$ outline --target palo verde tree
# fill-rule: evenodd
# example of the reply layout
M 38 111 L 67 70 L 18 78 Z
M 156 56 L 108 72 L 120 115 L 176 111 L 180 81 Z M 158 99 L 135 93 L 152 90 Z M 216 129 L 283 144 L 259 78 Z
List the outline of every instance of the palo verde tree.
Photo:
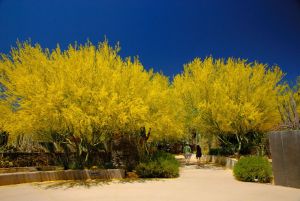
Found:
M 280 113 L 282 121 L 282 124 L 278 126 L 278 129 L 296 129 L 296 130 L 300 128 L 299 114 L 300 110 L 300 84 L 299 79 L 298 77 L 297 84 L 292 88 L 286 84 L 286 86 L 282 94 L 278 98 L 278 109 Z
M 151 138 L 156 139 L 168 137 L 179 137 L 183 135 L 183 130 L 179 120 L 180 116 L 173 108 L 177 102 L 171 93 L 169 87 L 169 81 L 165 76 L 145 70 L 137 58 L 133 59 L 128 58 L 122 59 L 118 54 L 119 46 L 112 47 L 105 41 L 95 46 L 89 42 L 84 45 L 70 45 L 68 49 L 63 51 L 58 47 L 52 51 L 41 48 L 40 44 L 32 45 L 27 42 L 18 44 L 18 48 L 12 49 L 10 55 L 2 55 L 0 62 L 0 81 L 6 89 L 4 93 L 6 97 L 4 101 L 7 106 L 17 103 L 16 110 L 10 113 L 11 123 L 5 125 L 11 136 L 11 140 L 21 134 L 31 137 L 36 140 L 56 142 L 58 146 L 66 153 L 71 146 L 75 150 L 79 166 L 83 166 L 90 156 L 90 151 L 102 145 L 115 135 L 129 136 L 134 135 L 139 136 L 142 129 L 147 130 L 148 138 L 151 130 Z
M 118 54 L 120 49 L 118 45 L 114 47 L 109 46 L 108 42 L 104 41 L 95 46 L 88 42 L 84 45 L 70 45 L 67 50 L 63 51 L 58 47 L 51 51 L 29 43 L 21 43 L 7 55 L 2 55 L 0 62 L 0 86 L 6 90 L 1 90 L 0 109 L 0 123 L 1 129 L 9 132 L 11 142 L 20 134 L 39 141 L 51 141 L 56 143 L 57 147 L 68 154 L 70 147 L 75 151 L 81 167 L 89 160 L 92 150 L 102 149 L 108 141 L 116 136 L 123 136 L 133 139 L 139 138 L 139 144 L 143 147 L 148 139 L 157 140 L 174 138 L 178 139 L 184 138 L 188 132 L 196 130 L 209 136 L 216 136 L 221 140 L 226 141 L 226 136 L 234 137 L 238 143 L 235 151 L 240 152 L 243 143 L 247 142 L 249 133 L 264 133 L 280 123 L 280 114 L 278 110 L 278 103 L 286 97 L 287 86 L 280 83 L 283 74 L 278 67 L 269 68 L 265 65 L 255 62 L 250 64 L 244 60 L 230 58 L 227 60 L 208 58 L 204 60 L 196 59 L 184 67 L 184 72 L 174 77 L 172 84 L 165 75 L 145 70 L 137 58 L 132 59 L 128 58 L 122 59 Z M 294 94 L 295 101 L 299 102 L 298 97 Z
M 278 97 L 284 86 L 279 84 L 283 75 L 279 67 L 268 68 L 266 65 L 255 62 L 250 64 L 244 60 L 230 58 L 227 60 L 219 59 L 215 60 L 211 56 L 203 60 L 197 59 L 184 66 L 184 72 L 174 78 L 174 85 L 177 94 L 181 99 L 185 111 L 186 127 L 190 127 L 195 128 L 201 132 L 210 135 L 215 135 L 221 140 L 226 139 L 226 136 L 234 136 L 237 142 L 237 146 L 235 151 L 239 153 L 243 144 L 247 142 L 247 134 L 252 133 L 263 133 L 275 127 L 280 121 L 280 115 L 277 109 L 278 101 Z

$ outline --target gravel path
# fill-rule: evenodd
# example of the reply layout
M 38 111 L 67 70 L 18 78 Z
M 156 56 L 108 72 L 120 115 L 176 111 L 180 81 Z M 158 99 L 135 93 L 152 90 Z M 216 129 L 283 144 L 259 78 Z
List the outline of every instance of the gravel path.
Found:
M 276 186 L 269 184 L 246 183 L 237 181 L 233 178 L 231 171 L 212 166 L 206 166 L 196 169 L 195 166 L 186 166 L 181 169 L 181 177 L 174 179 L 150 180 L 100 182 L 91 181 L 89 182 L 53 182 L 4 186 L 0 186 L 0 200 L 3 201 L 184 201 L 262 201 L 300 201 L 300 189 L 291 188 Z

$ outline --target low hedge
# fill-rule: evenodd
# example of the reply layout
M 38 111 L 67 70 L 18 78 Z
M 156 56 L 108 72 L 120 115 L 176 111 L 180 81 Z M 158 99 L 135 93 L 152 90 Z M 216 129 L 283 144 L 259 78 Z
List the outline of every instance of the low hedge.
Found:
M 178 177 L 179 175 L 179 168 L 180 164 L 179 163 L 172 154 L 167 153 L 163 152 L 159 152 L 154 155 L 149 157 L 145 162 L 142 162 L 136 166 L 136 173 L 142 178 L 171 178 Z
M 250 182 L 256 182 L 267 183 L 271 181 L 272 177 L 272 168 L 267 158 L 256 156 L 247 156 L 249 157 L 244 157 L 240 158 L 240 159 L 234 167 L 233 172 L 236 179 L 241 181 Z

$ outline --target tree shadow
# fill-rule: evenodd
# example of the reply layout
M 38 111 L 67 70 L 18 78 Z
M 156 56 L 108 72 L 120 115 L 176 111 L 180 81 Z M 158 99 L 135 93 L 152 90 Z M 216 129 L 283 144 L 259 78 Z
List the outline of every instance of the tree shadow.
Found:
M 223 166 L 215 163 L 200 163 L 200 164 L 198 163 L 196 167 L 196 169 L 203 169 L 218 170 L 224 170 L 227 169 Z
M 80 187 L 89 188 L 95 186 L 99 186 L 108 185 L 110 184 L 112 180 L 106 180 L 108 179 L 102 180 L 99 179 L 95 180 L 71 180 L 55 181 L 45 182 L 33 184 L 36 186 L 45 189 L 60 189 L 58 188 L 67 189 L 76 187 Z
M 118 184 L 137 183 L 145 183 L 151 181 L 159 181 L 163 182 L 163 181 L 167 180 L 163 178 L 162 179 L 158 178 L 123 178 L 125 179 L 115 180 L 109 180 L 105 179 L 101 180 L 100 179 L 94 180 L 72 180 L 56 181 L 37 183 L 33 184 L 39 188 L 48 189 L 67 189 L 79 187 L 89 188 L 97 186 L 101 186 L 113 184 Z
M 117 183 L 127 184 L 125 183 L 144 183 L 152 181 L 158 181 L 163 182 L 168 179 L 172 179 L 170 178 L 124 178 L 126 179 L 118 180 Z

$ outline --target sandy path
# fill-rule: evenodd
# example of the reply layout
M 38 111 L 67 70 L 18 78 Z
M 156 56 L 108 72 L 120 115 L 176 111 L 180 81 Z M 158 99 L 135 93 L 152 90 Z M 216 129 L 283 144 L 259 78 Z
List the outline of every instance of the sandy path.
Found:
M 182 168 L 180 178 L 175 179 L 153 180 L 126 182 L 120 182 L 116 181 L 108 183 L 97 183 L 89 182 L 85 183 L 71 182 L 52 182 L 36 184 L 25 184 L 0 187 L 0 200 L 3 201 L 90 201 L 197 201 L 257 201 L 300 201 L 300 189 L 275 186 L 268 184 L 247 183 L 236 181 L 233 177 L 231 171 L 217 168 L 208 168 L 196 169 L 189 167 Z

